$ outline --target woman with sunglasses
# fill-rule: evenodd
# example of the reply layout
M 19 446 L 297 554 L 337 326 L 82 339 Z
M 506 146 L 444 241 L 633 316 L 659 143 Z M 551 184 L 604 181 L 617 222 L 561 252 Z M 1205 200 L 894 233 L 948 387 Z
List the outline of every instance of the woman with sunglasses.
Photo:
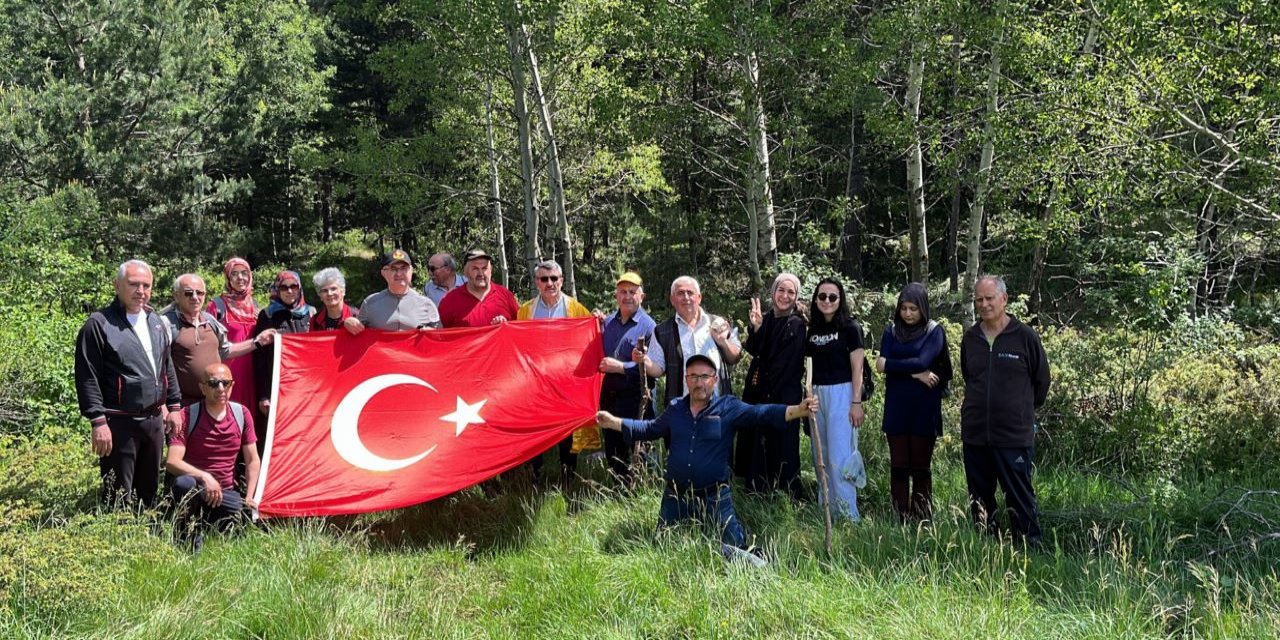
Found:
M 916 518 L 927 521 L 931 516 L 931 495 L 932 489 L 931 460 L 936 438 L 942 434 L 941 395 L 952 374 L 944 329 L 930 319 L 927 291 L 922 283 L 910 283 L 900 292 L 893 321 L 883 332 L 876 369 L 885 373 L 884 413 L 881 425 L 889 444 L 891 475 L 890 492 L 894 508 L 901 522 Z
M 752 298 L 749 316 L 748 335 L 743 347 L 752 357 L 742 397 L 743 401 L 753 404 L 798 404 L 803 398 L 804 357 L 807 331 L 806 322 L 799 303 L 800 281 L 793 273 L 781 273 L 773 281 L 770 293 L 770 309 L 763 311 L 759 298 Z M 739 429 L 735 446 L 735 471 L 744 478 L 748 490 L 762 492 L 783 490 L 796 500 L 805 500 L 806 496 L 799 478 L 800 458 L 800 428 L 797 420 L 783 429 Z
M 860 515 L 856 501 L 857 489 L 866 485 L 865 469 L 858 448 L 858 431 L 865 417 L 861 390 L 863 377 L 864 347 L 861 327 L 851 318 L 843 286 L 837 279 L 829 277 L 820 281 L 811 301 L 810 318 L 806 355 L 812 359 L 814 395 L 818 397 L 820 406 L 811 435 L 821 440 L 830 499 L 837 512 L 852 521 L 859 521 Z
M 260 312 L 255 329 L 255 335 L 269 329 L 274 329 L 280 334 L 308 332 L 315 308 L 305 303 L 299 274 L 294 271 L 280 271 L 270 287 L 270 305 Z M 271 390 L 274 382 L 272 365 L 274 358 L 273 349 L 261 349 L 254 353 L 255 378 L 257 398 L 255 405 L 263 419 L 257 433 L 260 450 L 265 444 L 265 430 L 270 409 Z
M 259 332 L 255 332 L 259 310 L 253 298 L 253 274 L 249 263 L 244 258 L 232 257 L 224 263 L 225 291 L 210 301 L 205 310 L 213 316 L 227 328 L 227 340 L 234 344 L 257 337 Z M 252 358 L 238 358 L 226 362 L 238 384 L 232 391 L 231 400 L 252 408 L 257 405 L 254 378 L 255 365 Z

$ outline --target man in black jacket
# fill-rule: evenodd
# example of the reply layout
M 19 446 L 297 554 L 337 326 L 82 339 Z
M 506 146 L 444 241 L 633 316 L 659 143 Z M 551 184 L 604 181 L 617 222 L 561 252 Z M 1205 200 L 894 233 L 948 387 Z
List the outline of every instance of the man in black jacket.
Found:
M 1046 399 L 1050 384 L 1050 367 L 1038 334 L 1031 328 L 1005 312 L 1008 297 L 1005 282 L 997 276 L 983 276 L 975 284 L 974 305 L 982 321 L 964 333 L 961 350 L 961 369 L 966 384 L 961 413 L 963 453 L 971 509 L 976 522 L 994 531 L 997 513 L 995 491 L 997 482 L 1005 494 L 1006 507 L 1011 510 L 1011 530 L 1028 544 L 1038 545 L 1041 540 L 1037 503 L 1031 479 L 1035 411 Z
M 149 305 L 154 277 L 150 267 L 140 260 L 130 260 L 119 267 L 115 281 L 116 301 L 88 317 L 78 334 L 75 351 L 75 380 L 80 410 L 92 425 L 92 451 L 99 456 L 103 500 L 139 502 L 150 508 L 156 501 L 166 427 L 177 430 L 183 427 L 180 409 L 180 390 L 170 352 L 169 331 Z

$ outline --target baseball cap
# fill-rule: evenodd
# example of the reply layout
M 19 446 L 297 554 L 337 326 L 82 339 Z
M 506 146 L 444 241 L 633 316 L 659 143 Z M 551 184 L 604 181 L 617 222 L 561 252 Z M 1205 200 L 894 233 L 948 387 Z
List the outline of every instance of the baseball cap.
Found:
M 408 253 L 401 249 L 397 248 L 382 258 L 382 266 L 387 266 L 396 262 L 403 262 L 411 266 L 413 264 Z
M 686 369 L 692 364 L 697 363 L 701 363 L 705 364 L 713 369 L 717 368 L 715 363 L 709 356 L 702 354 L 695 354 L 686 359 L 685 364 Z
M 462 261 L 464 265 L 472 260 L 480 259 L 491 260 L 491 257 L 483 249 L 473 248 L 465 253 Z
M 643 281 L 639 274 L 633 271 L 629 271 L 620 275 L 617 280 L 616 284 L 627 283 L 639 286 L 643 286 Z

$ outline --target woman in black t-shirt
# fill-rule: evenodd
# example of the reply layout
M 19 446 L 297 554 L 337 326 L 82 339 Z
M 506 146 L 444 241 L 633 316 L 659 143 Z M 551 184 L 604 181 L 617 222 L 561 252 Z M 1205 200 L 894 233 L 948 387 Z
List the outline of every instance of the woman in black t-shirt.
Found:
M 822 438 L 825 467 L 833 505 L 850 520 L 859 521 L 860 516 L 856 501 L 857 489 L 865 486 L 866 478 L 864 464 L 858 449 L 858 429 L 865 418 L 861 394 L 864 359 L 863 335 L 860 326 L 851 318 L 843 286 L 836 278 L 824 278 L 819 284 L 812 299 L 806 355 L 812 358 L 814 394 L 819 397 L 820 406 L 812 436 Z M 858 381 L 856 396 L 854 380 Z

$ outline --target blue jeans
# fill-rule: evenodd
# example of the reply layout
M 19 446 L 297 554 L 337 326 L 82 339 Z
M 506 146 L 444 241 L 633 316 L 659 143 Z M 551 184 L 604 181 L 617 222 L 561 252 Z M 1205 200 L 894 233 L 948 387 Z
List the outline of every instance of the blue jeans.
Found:
M 733 506 L 730 485 L 724 484 L 704 489 L 690 489 L 680 490 L 668 483 L 664 491 L 660 507 L 658 528 L 663 529 L 685 520 L 696 520 L 702 522 L 704 526 L 714 524 L 723 543 L 744 549 L 747 548 L 747 538 L 745 530 L 737 516 Z

